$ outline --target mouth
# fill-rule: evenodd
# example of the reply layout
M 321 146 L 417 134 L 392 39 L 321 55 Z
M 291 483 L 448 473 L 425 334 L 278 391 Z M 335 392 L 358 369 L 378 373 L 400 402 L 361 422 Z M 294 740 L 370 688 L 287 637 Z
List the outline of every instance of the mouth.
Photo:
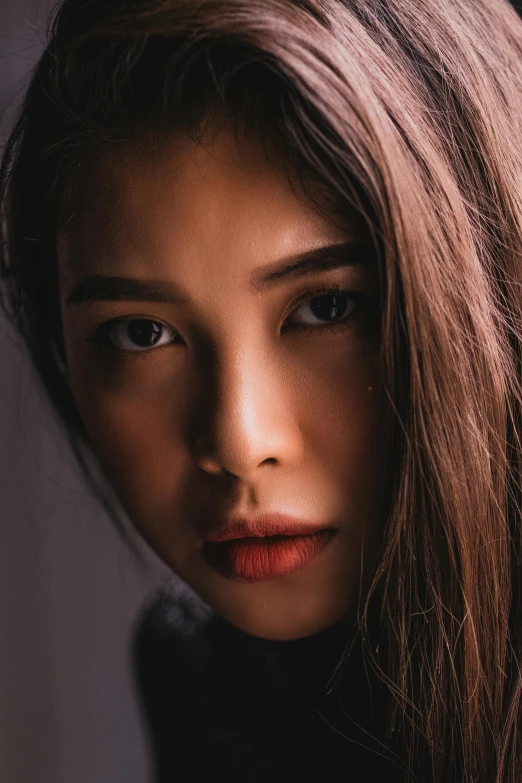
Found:
M 335 537 L 338 532 L 330 527 L 311 533 L 262 535 L 231 538 L 224 540 L 206 540 L 203 544 L 203 556 L 208 565 L 229 579 L 242 582 L 254 582 L 263 581 L 287 575 L 303 569 L 317 559 Z

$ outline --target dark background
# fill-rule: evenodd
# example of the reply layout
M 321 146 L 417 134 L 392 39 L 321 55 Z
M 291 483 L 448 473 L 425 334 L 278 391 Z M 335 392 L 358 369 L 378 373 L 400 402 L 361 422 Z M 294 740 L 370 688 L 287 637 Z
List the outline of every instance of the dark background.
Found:
M 148 783 L 150 777 L 144 729 L 134 691 L 129 662 L 129 641 L 132 625 L 139 610 L 161 571 L 153 557 L 148 570 L 137 566 L 96 501 L 89 495 L 61 430 L 25 358 L 0 319 L 0 782 L 5 783 Z M 4 138 L 26 83 L 27 74 L 40 55 L 51 0 L 0 0 L 0 130 Z

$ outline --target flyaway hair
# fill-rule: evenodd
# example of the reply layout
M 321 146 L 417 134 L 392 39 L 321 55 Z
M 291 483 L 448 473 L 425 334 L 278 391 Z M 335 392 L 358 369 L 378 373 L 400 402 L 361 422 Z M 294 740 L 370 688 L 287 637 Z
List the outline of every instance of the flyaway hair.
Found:
M 339 220 L 355 211 L 368 226 L 379 250 L 382 275 L 381 382 L 389 404 L 389 423 L 382 442 L 389 463 L 390 507 L 381 557 L 357 616 L 369 663 L 389 687 L 392 706 L 386 743 L 401 756 L 406 780 L 435 783 L 519 783 L 522 778 L 522 572 L 521 568 L 522 296 L 522 22 L 506 0 L 114 0 L 65 0 L 54 17 L 47 47 L 33 75 L 19 118 L 5 150 L 0 183 L 4 307 L 22 337 L 80 456 L 87 438 L 69 390 L 58 299 L 57 237 L 80 210 L 92 187 L 91 175 L 103 150 L 142 139 L 153 147 L 171 134 L 204 135 L 223 122 L 268 141 L 317 205 Z

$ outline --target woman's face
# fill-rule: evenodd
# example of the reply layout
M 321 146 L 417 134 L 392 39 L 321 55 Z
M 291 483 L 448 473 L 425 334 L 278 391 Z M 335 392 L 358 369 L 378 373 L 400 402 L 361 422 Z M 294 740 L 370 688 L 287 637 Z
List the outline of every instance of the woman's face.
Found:
M 310 205 L 252 141 L 239 146 L 225 130 L 204 145 L 186 140 L 170 141 L 164 154 L 152 156 L 133 147 L 105 156 L 84 210 L 59 238 L 60 294 L 70 385 L 97 456 L 131 521 L 161 558 L 225 619 L 253 635 L 276 639 L 300 638 L 330 626 L 352 609 L 359 595 L 362 563 L 370 564 L 381 534 L 384 510 L 379 511 L 383 483 L 383 407 L 376 389 L 379 336 L 378 277 L 374 251 L 360 227 L 340 229 Z

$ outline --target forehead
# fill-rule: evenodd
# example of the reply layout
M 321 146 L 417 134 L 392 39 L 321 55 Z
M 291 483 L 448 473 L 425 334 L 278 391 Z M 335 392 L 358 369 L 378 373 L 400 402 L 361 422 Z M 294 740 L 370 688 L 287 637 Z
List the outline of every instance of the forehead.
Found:
M 211 258 L 213 268 L 228 261 L 238 271 L 343 238 L 347 235 L 363 235 L 362 225 L 352 218 L 343 229 L 312 206 L 295 182 L 289 179 L 287 167 L 273 156 L 267 157 L 264 146 L 250 141 L 241 142 L 224 132 L 203 144 L 184 138 L 173 138 L 157 146 L 143 143 L 123 144 L 100 155 L 92 172 L 83 210 L 59 237 L 59 257 L 62 274 L 105 271 L 108 275 L 131 271 L 137 275 L 168 276 L 173 264 L 193 273 L 198 264 L 204 268 Z

